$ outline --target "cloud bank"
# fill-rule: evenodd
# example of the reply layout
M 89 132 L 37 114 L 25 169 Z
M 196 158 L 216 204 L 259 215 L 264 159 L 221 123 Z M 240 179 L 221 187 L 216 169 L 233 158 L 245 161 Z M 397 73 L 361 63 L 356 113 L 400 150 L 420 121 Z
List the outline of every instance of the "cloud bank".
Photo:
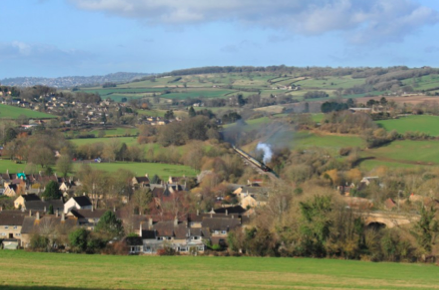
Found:
M 304 35 L 319 35 L 331 32 L 341 32 L 347 41 L 356 44 L 376 42 L 395 42 L 403 40 L 405 36 L 409 35 L 425 25 L 435 25 L 439 20 L 439 13 L 434 9 L 421 5 L 413 0 L 308 0 L 223 0 L 219 1 L 177 0 L 67 0 L 80 9 L 94 11 L 98 11 L 126 18 L 140 19 L 150 25 L 167 25 L 178 26 L 222 21 L 229 22 L 237 22 L 245 25 L 263 27 Z

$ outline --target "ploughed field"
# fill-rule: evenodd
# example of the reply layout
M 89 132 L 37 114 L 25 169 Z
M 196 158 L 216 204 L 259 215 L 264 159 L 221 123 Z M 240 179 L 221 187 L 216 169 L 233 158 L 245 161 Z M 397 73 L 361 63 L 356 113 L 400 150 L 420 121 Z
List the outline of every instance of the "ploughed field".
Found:
M 20 251 L 4 251 L 0 252 L 0 289 L 7 289 L 439 289 L 438 267 L 431 265 L 365 262 L 322 259 L 231 257 L 193 257 L 177 256 L 173 257 L 123 256 L 35 253 Z

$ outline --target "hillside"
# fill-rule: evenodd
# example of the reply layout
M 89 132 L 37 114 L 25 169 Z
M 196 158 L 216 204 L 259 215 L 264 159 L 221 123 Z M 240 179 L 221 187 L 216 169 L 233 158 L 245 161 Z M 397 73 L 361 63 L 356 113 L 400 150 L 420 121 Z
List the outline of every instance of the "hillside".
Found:
M 111 88 L 103 88 L 99 86 L 83 88 L 85 92 L 97 93 L 104 98 L 110 98 L 117 101 L 127 101 L 131 99 L 141 99 L 157 97 L 170 102 L 176 102 L 189 99 L 195 101 L 205 100 L 208 107 L 225 106 L 225 100 L 241 95 L 245 98 L 258 95 L 258 105 L 264 106 L 295 103 L 303 101 L 311 102 L 341 98 L 368 98 L 381 95 L 390 96 L 424 95 L 434 96 L 439 94 L 439 83 L 438 70 L 427 67 L 410 69 L 406 67 L 374 68 L 321 68 L 317 67 L 305 68 L 278 66 L 270 67 L 210 67 L 181 70 L 153 76 L 146 77 Z M 256 102 L 253 97 L 252 102 Z
M 118 83 L 125 82 L 129 82 L 142 77 L 149 75 L 144 73 L 133 73 L 119 72 L 100 76 L 72 76 L 53 78 L 29 77 L 25 77 L 7 78 L 0 80 L 0 84 L 9 86 L 28 87 L 36 85 L 43 85 L 51 87 L 60 88 L 71 88 L 77 86 L 92 85 L 90 84 L 96 85 L 103 84 L 107 82 L 113 82 Z

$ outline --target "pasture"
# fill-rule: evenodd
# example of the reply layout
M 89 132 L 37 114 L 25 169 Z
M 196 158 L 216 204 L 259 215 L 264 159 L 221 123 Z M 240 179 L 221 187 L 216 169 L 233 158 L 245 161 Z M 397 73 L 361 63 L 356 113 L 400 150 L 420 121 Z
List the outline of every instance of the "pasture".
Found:
M 391 162 L 395 162 L 418 165 L 439 165 L 439 151 L 437 150 L 439 143 L 439 141 L 418 141 L 405 140 L 401 141 L 395 141 L 385 146 L 369 150 L 364 155 L 370 156 L 374 156 L 376 159 Z
M 119 169 L 123 169 L 131 171 L 138 176 L 141 176 L 147 173 L 151 176 L 155 174 L 162 178 L 166 178 L 166 179 L 170 176 L 197 176 L 198 171 L 188 166 L 171 164 L 157 163 L 130 162 L 118 162 L 111 163 L 88 163 L 92 168 L 97 169 L 104 171 L 111 172 L 115 172 Z M 75 170 L 78 170 L 82 163 L 78 162 L 74 164 Z
M 39 253 L 0 250 L 0 266 L 2 270 L 0 277 L 0 287 L 5 290 L 26 289 L 42 290 L 47 289 L 169 289 L 315 289 L 439 289 L 439 279 L 436 266 L 430 265 L 391 263 L 379 263 L 323 259 L 293 258 L 222 257 L 151 256 L 121 256 Z
M 18 107 L 14 106 L 10 106 L 2 104 L 0 104 L 0 119 L 16 119 L 20 116 L 26 116 L 27 118 L 36 119 L 40 119 L 57 118 L 56 116 L 49 114 Z
M 108 142 L 112 140 L 116 140 L 120 142 L 121 143 L 125 143 L 128 145 L 133 145 L 137 144 L 137 137 L 120 137 L 116 138 L 89 138 L 73 139 L 69 140 L 75 145 L 80 146 L 86 144 L 104 143 Z
M 410 131 L 414 132 L 415 131 L 426 133 L 432 136 L 439 136 L 439 116 L 419 115 L 410 115 L 412 116 L 402 117 L 398 119 L 385 120 L 377 121 L 379 125 L 388 131 L 394 130 L 401 134 Z

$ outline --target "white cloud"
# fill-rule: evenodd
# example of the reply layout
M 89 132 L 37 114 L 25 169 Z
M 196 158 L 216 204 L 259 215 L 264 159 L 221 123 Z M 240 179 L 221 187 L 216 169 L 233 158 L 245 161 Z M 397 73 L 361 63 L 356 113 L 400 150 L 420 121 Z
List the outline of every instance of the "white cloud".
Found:
M 412 33 L 423 26 L 436 24 L 439 20 L 439 13 L 435 10 L 419 4 L 413 0 L 250 0 L 223 0 L 219 1 L 197 0 L 68 0 L 79 8 L 84 10 L 99 11 L 122 17 L 138 19 L 149 24 L 161 25 L 162 24 L 173 26 L 220 21 L 235 21 L 247 25 L 255 25 L 305 35 L 318 35 L 335 31 L 343 32 L 345 38 L 353 43 L 359 44 L 375 42 L 400 41 L 407 35 Z

